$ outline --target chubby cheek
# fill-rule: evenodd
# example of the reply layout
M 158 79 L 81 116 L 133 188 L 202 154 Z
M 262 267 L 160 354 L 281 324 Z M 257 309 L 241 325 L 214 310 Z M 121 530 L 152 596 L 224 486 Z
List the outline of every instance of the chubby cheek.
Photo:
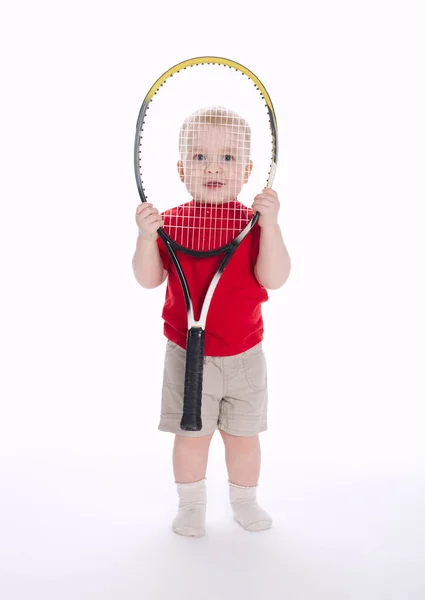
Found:
M 188 189 L 192 189 L 196 187 L 200 182 L 202 179 L 200 175 L 196 170 L 189 169 L 185 170 L 184 183 Z
M 233 185 L 237 187 L 241 187 L 244 185 L 245 181 L 245 172 L 242 168 L 229 174 L 229 181 L 231 181 Z
M 185 175 L 188 180 L 193 180 L 195 181 L 200 179 L 203 175 L 203 170 L 199 165 L 198 167 L 192 163 L 188 163 L 185 167 Z

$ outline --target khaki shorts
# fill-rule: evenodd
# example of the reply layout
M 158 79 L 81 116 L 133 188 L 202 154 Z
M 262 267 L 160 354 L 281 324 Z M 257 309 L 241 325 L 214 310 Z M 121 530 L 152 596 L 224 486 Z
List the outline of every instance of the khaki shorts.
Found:
M 184 431 L 179 428 L 182 416 L 186 351 L 176 344 L 168 340 L 165 357 L 160 424 L 157 429 L 188 437 L 198 437 L 212 434 L 217 428 L 236 436 L 252 436 L 267 430 L 267 374 L 265 357 L 260 343 L 247 351 L 237 355 L 222 357 L 205 357 L 201 417 L 203 426 L 201 431 Z

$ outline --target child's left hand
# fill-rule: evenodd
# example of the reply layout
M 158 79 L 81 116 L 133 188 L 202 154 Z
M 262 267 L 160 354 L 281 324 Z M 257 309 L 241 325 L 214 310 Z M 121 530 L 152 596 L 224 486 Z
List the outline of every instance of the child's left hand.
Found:
M 259 224 L 261 227 L 275 225 L 278 223 L 278 213 L 280 206 L 280 204 L 277 193 L 271 188 L 265 188 L 262 192 L 255 197 L 252 206 L 252 210 L 260 213 Z

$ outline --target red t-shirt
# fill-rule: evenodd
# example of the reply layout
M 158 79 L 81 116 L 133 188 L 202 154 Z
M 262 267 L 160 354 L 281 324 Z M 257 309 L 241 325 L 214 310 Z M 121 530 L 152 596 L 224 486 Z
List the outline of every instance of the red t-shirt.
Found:
M 263 338 L 263 322 L 261 308 L 261 303 L 268 300 L 267 291 L 257 280 L 254 274 L 254 266 L 259 253 L 260 229 L 258 222 L 239 245 L 220 278 L 212 298 L 205 325 L 205 344 L 204 348 L 206 356 L 230 356 L 246 351 L 260 342 Z M 157 242 L 164 267 L 168 272 L 166 296 L 162 316 L 164 320 L 164 334 L 171 341 L 185 349 L 188 328 L 187 313 L 182 287 L 175 268 L 162 240 L 158 237 Z M 195 319 L 199 319 L 203 301 L 209 285 L 223 258 L 223 254 L 203 258 L 190 256 L 177 250 L 176 254 L 186 278 L 194 309 Z M 227 205 L 239 208 L 243 206 L 238 201 Z

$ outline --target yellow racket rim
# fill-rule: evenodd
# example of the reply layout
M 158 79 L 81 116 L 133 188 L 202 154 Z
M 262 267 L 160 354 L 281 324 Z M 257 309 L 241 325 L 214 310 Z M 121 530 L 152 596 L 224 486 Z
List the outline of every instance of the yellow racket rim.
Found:
M 140 110 L 136 128 L 135 151 L 135 168 L 137 184 L 142 200 L 146 198 L 141 184 L 140 175 L 138 169 L 137 150 L 145 113 L 148 106 L 154 96 L 169 78 L 180 71 L 187 68 L 197 66 L 204 64 L 217 64 L 226 67 L 232 68 L 247 76 L 254 84 L 259 91 L 265 102 L 267 107 L 270 119 L 270 125 L 272 136 L 272 161 L 266 187 L 271 187 L 276 173 L 278 152 L 277 133 L 277 123 L 274 108 L 268 92 L 262 83 L 254 73 L 241 64 L 232 60 L 226 58 L 213 56 L 204 56 L 187 59 L 175 65 L 169 69 L 158 78 L 149 90 L 145 97 Z
M 269 94 L 264 86 L 254 73 L 241 64 L 226 58 L 211 56 L 205 56 L 188 59 L 177 64 L 168 70 L 155 82 L 146 95 L 145 101 L 149 102 L 158 90 L 169 77 L 181 70 L 198 65 L 205 64 L 219 64 L 233 68 L 248 76 L 253 81 L 260 91 L 264 98 L 267 104 L 273 112 L 273 116 L 275 117 L 272 103 Z

